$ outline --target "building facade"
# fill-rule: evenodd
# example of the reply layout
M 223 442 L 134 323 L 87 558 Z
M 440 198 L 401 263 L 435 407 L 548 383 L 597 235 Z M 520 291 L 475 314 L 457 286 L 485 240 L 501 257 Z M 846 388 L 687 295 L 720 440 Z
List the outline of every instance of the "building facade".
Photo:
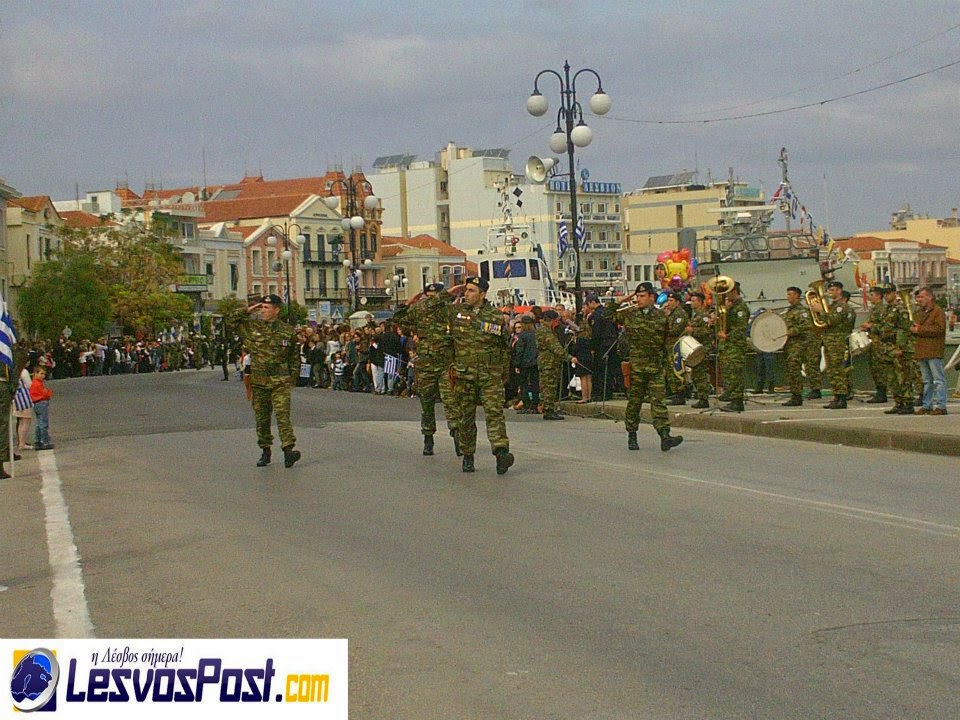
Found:
M 6 215 L 6 239 L 9 292 L 7 299 L 12 312 L 16 315 L 19 292 L 27 283 L 36 264 L 49 260 L 60 248 L 61 241 L 55 230 L 65 224 L 48 196 L 33 196 L 9 199 Z

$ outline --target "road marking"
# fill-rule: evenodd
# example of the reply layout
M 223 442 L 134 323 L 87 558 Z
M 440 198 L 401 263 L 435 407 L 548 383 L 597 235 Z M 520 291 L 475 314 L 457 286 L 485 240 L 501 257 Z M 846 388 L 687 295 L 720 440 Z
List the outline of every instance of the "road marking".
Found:
M 54 454 L 48 451 L 36 454 L 43 480 L 41 493 L 45 510 L 47 541 L 51 568 L 53 572 L 52 603 L 58 638 L 91 638 L 95 636 L 85 597 L 85 592 L 79 557 L 69 520 L 68 509 L 61 490 L 61 483 Z
M 903 528 L 956 539 L 960 539 L 960 526 L 949 525 L 916 518 L 851 506 L 821 501 L 717 481 L 664 472 L 654 469 L 646 469 L 645 474 L 653 476 L 708 486 L 726 490 L 745 493 L 838 516 L 861 520 L 894 527 Z M 566 462 L 577 461 L 588 464 L 593 468 L 601 465 L 620 470 L 636 471 L 636 466 L 591 458 L 589 459 L 563 453 L 524 449 L 526 450 L 511 450 L 516 453 L 535 455 L 562 460 Z

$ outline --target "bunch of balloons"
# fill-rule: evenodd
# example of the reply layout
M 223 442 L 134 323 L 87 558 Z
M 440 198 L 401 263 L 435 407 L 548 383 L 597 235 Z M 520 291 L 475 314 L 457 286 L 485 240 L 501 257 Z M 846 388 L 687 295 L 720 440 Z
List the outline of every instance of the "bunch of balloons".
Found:
M 689 249 L 683 249 L 674 251 L 664 251 L 657 256 L 657 275 L 662 287 L 677 291 L 686 289 L 696 272 L 697 266 L 697 261 L 691 257 Z

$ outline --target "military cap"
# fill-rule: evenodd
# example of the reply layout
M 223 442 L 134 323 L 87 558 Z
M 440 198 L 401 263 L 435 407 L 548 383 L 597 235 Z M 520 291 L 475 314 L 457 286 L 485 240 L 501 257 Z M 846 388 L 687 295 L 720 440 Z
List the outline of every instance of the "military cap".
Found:
M 895 292 L 897 291 L 897 286 L 893 283 L 889 283 L 884 286 L 884 293 Z
M 683 302 L 683 295 L 679 292 L 673 291 L 669 293 L 668 297 L 675 300 L 679 302 Z
M 584 300 L 585 303 L 594 302 L 599 302 L 599 296 L 595 292 L 590 292 L 585 295 Z
M 835 280 L 828 282 L 827 288 L 835 288 L 840 289 L 842 290 L 844 286 L 842 282 Z
M 653 285 L 650 281 L 645 281 L 638 284 L 636 288 L 636 293 L 645 293 L 654 294 L 655 290 Z
M 478 276 L 470 276 L 465 279 L 465 284 L 469 285 L 473 285 L 480 289 L 481 291 L 486 292 L 489 288 L 489 282 L 482 277 Z
M 433 282 L 428 284 L 424 288 L 424 292 L 442 292 L 445 288 L 444 282 Z
M 868 293 L 884 294 L 886 290 L 885 286 L 881 285 L 876 285 L 869 288 Z
M 261 300 L 261 304 L 268 304 L 278 306 L 283 306 L 283 301 L 279 296 L 275 294 L 268 294 L 263 296 Z
M 542 313 L 541 318 L 544 320 L 550 320 L 559 319 L 559 314 L 556 310 L 548 309 Z

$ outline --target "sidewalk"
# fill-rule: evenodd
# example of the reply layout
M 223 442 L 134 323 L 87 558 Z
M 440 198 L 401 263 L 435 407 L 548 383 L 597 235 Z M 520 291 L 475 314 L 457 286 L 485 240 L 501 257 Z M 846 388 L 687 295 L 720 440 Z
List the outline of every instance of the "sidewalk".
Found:
M 779 405 L 790 397 L 787 393 L 755 395 L 747 393 L 744 413 L 721 412 L 715 396 L 710 398 L 711 409 L 695 410 L 690 407 L 691 401 L 685 406 L 667 406 L 673 428 L 691 428 L 729 433 L 882 449 L 902 450 L 960 457 L 960 400 L 948 396 L 948 416 L 887 415 L 883 413 L 893 404 L 866 404 L 869 394 L 860 394 L 849 401 L 847 410 L 827 410 L 822 407 L 831 400 L 828 393 L 822 400 L 805 400 L 802 407 L 783 407 Z M 602 403 L 578 404 L 574 402 L 560 402 L 561 413 L 585 417 L 609 417 L 622 423 L 625 415 L 626 399 L 617 399 Z M 650 422 L 649 405 L 645 403 L 642 410 L 643 422 Z

